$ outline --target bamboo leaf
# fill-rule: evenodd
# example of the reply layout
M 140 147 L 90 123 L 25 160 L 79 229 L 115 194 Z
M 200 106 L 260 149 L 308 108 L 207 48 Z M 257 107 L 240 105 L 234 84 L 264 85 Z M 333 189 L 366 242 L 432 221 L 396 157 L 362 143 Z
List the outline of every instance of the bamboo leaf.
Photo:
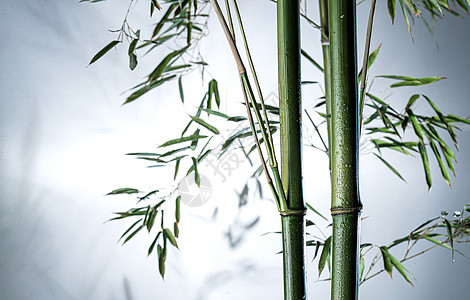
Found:
M 148 85 L 145 85 L 141 88 L 133 92 L 126 100 L 123 104 L 124 105 L 134 101 L 149 91 L 161 85 L 165 82 L 171 80 L 176 77 L 176 75 L 172 75 L 170 76 L 161 78 L 161 79 L 154 81 Z
M 431 174 L 429 166 L 429 162 L 428 157 L 425 146 L 421 143 L 419 143 L 418 146 L 422 161 L 424 170 L 425 172 L 426 181 L 428 189 L 428 190 L 431 188 L 432 184 Z
M 410 34 L 412 40 L 414 43 L 414 39 L 413 37 L 411 28 L 407 13 L 404 5 L 403 0 L 398 0 L 400 1 L 400 5 L 402 9 L 403 14 L 407 25 L 408 30 Z
M 142 219 L 140 219 L 138 220 L 134 223 L 123 233 L 119 239 L 120 240 L 135 227 L 138 223 L 142 221 Z
M 328 219 L 315 209 L 310 205 L 311 204 L 306 203 L 307 208 L 309 209 L 322 218 L 327 221 L 328 221 Z
M 211 107 L 212 96 L 214 96 L 216 103 L 217 107 L 220 107 L 220 98 L 218 88 L 218 84 L 216 80 L 214 79 L 213 79 L 209 82 L 208 99 L 208 107 L 206 108 L 210 109 Z
M 127 194 L 132 194 L 139 193 L 140 191 L 134 188 L 118 188 L 120 189 L 116 189 L 108 193 L 107 195 Z
M 117 45 L 117 44 L 121 42 L 117 40 L 113 40 L 115 41 L 112 41 L 108 44 L 95 55 L 91 60 L 88 65 L 90 65 L 95 62 L 103 56 L 110 50 Z
M 368 61 L 367 68 L 370 69 L 370 68 L 375 61 L 381 48 L 382 44 L 381 44 L 371 53 L 370 53 Z M 361 69 L 358 75 L 358 82 L 360 83 L 362 80 L 362 76 L 363 70 Z
M 449 186 L 450 188 L 451 186 L 450 177 L 447 171 L 447 169 L 437 148 L 434 142 L 430 139 L 429 140 L 431 148 L 432 149 L 438 163 L 441 173 L 442 176 Z
M 406 181 L 396 169 L 380 156 L 374 153 L 375 156 L 383 163 L 397 176 L 402 180 L 406 182 Z
M 412 95 L 406 105 L 405 110 L 406 111 L 408 111 L 411 107 L 416 101 L 420 96 L 419 94 L 416 94 Z
M 180 96 L 180 98 L 183 104 L 184 104 L 184 94 L 182 82 L 182 76 L 180 76 L 178 80 L 178 84 Z
M 173 59 L 185 51 L 188 47 L 187 46 L 179 50 L 174 51 L 167 55 L 151 73 L 149 74 L 148 79 L 149 82 L 152 82 L 158 79 L 163 73 L 172 60 Z
M 129 63 L 129 68 L 132 70 L 134 70 L 136 67 L 138 63 L 137 58 L 137 56 L 133 53 L 132 53 L 129 59 L 130 60 Z
M 390 256 L 391 256 L 388 251 L 388 248 L 385 246 L 381 246 L 380 249 L 382 254 L 384 266 L 384 268 L 391 278 L 392 278 L 393 265 Z
M 175 238 L 171 231 L 167 228 L 166 227 L 163 231 L 164 236 L 167 238 L 174 247 L 178 248 L 178 246 Z
M 399 260 L 389 253 L 388 254 L 388 255 L 393 265 L 403 277 L 410 285 L 414 286 L 410 278 L 407 273 L 408 272 L 409 274 L 409 272 Z
M 319 276 L 320 276 L 323 270 L 330 255 L 331 243 L 332 236 L 331 238 L 331 236 L 327 238 L 323 246 L 323 248 L 318 265 Z
M 452 262 L 454 262 L 455 261 L 454 256 L 454 243 L 452 231 L 452 227 L 450 223 L 447 219 L 444 218 L 445 226 L 446 224 L 447 233 L 449 241 L 449 243 L 452 249 L 451 251 L 452 253 Z
M 193 165 L 192 167 L 195 173 L 195 182 L 199 188 L 200 185 L 200 177 L 197 166 L 198 162 L 198 160 L 196 158 L 192 157 Z
M 220 133 L 218 129 L 200 118 L 195 116 L 191 116 L 191 119 L 202 126 L 216 134 L 218 134 Z
M 362 256 L 360 260 L 359 275 L 359 282 L 363 281 L 362 280 L 365 267 L 365 261 L 363 257 Z
M 152 253 L 155 246 L 157 242 L 159 237 L 160 237 L 161 233 L 160 231 L 156 236 L 154 240 L 151 244 L 148 250 L 148 256 Z
M 396 0 L 387 0 L 387 5 L 390 17 L 391 17 L 392 23 L 393 25 L 396 13 Z
M 159 148 L 165 147 L 173 145 L 180 143 L 191 141 L 195 141 L 204 138 L 208 137 L 206 136 L 197 134 L 189 136 L 175 139 L 171 140 L 170 140 L 159 146 Z
M 154 224 L 157 213 L 157 210 L 154 208 L 153 207 L 150 211 L 148 219 L 147 224 L 146 224 L 148 232 L 150 232 Z
M 179 222 L 180 220 L 180 208 L 181 200 L 181 196 L 178 196 L 175 201 L 176 203 L 175 214 L 175 218 L 176 222 Z
M 139 227 L 133 232 L 124 240 L 123 245 L 129 241 L 131 239 L 143 228 L 144 228 L 144 225 L 142 225 Z
M 164 248 L 159 244 L 158 243 L 157 250 L 159 267 L 159 271 L 162 277 L 163 278 L 164 278 L 165 270 L 166 252 L 166 247 Z
M 301 50 L 301 54 L 310 62 L 319 70 L 322 72 L 324 72 L 324 69 L 310 56 L 307 52 L 302 49 Z

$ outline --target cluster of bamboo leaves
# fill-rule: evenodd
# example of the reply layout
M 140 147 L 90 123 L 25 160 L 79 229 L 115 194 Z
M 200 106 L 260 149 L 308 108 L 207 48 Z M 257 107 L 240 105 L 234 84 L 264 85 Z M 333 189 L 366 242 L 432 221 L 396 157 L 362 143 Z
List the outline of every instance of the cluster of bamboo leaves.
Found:
M 257 178 L 264 171 L 280 211 L 286 210 L 282 187 L 278 176 L 272 136 L 278 128 L 278 121 L 268 119 L 279 114 L 278 107 L 265 105 L 250 55 L 236 1 L 232 1 L 258 95 L 257 101 L 239 54 L 235 58 L 239 67 L 241 83 L 245 96 L 246 116 L 230 116 L 220 112 L 220 98 L 217 81 L 212 79 L 194 115 L 190 117 L 180 136 L 162 143 L 156 152 L 128 153 L 136 158 L 151 162 L 150 167 L 173 166 L 175 181 L 184 162 L 190 163 L 185 175 L 194 174 L 197 185 L 201 182 L 197 166 L 210 154 L 218 150 L 219 157 L 229 149 L 249 138 L 252 145 L 245 153 L 249 157 L 257 148 L 261 164 L 252 177 Z M 361 105 L 362 131 L 375 148 L 374 155 L 399 177 L 404 178 L 384 157 L 385 149 L 396 151 L 405 155 L 419 155 L 421 159 L 428 188 L 432 186 L 429 153 L 433 153 L 444 180 L 450 185 L 449 171 L 455 175 L 454 164 L 456 160 L 448 140 L 457 148 L 457 137 L 455 132 L 460 124 L 470 124 L 466 118 L 443 113 L 427 95 L 412 94 L 404 108 L 398 109 L 369 91 Z M 139 30 L 134 30 L 129 26 L 127 19 L 133 0 L 131 0 L 128 12 L 120 29 L 115 31 L 119 36 L 109 43 L 92 58 L 91 65 L 116 46 L 124 42 L 128 43 L 129 66 L 132 71 L 138 65 L 137 58 L 165 44 L 170 50 L 141 84 L 134 87 L 124 103 L 133 102 L 155 88 L 176 78 L 181 101 L 185 101 L 182 76 L 207 65 L 200 56 L 194 57 L 199 41 L 203 38 L 209 14 L 208 1 L 202 0 L 149 0 L 151 18 L 160 8 L 163 14 L 156 23 L 149 39 L 142 38 Z M 143 191 L 133 188 L 121 188 L 113 191 L 108 195 L 131 194 L 137 196 L 137 203 L 146 203 L 146 205 L 132 208 L 125 212 L 118 212 L 114 220 L 131 219 L 135 220 L 120 238 L 126 243 L 145 227 L 150 234 L 159 212 L 161 226 L 147 251 L 150 256 L 156 245 L 160 274 L 164 276 L 168 241 L 177 248 L 178 226 L 180 219 L 180 198 L 174 191 L 160 195 L 159 190 Z M 391 274 L 394 267 L 410 284 L 407 270 L 401 263 L 425 252 L 407 256 L 418 241 L 427 241 L 454 251 L 454 241 L 467 241 L 469 217 L 446 220 L 443 215 L 441 221 L 430 225 L 435 219 L 426 222 L 404 239 L 399 239 L 387 246 L 364 244 L 360 247 L 364 255 L 373 248 L 381 249 L 368 268 L 365 267 L 365 260 L 361 258 L 361 283 L 375 276 L 371 271 L 376 265 L 378 259 L 382 257 L 384 262 L 383 269 Z M 458 5 L 467 13 L 468 7 L 462 0 L 447 1 L 427 0 L 416 3 L 412 0 L 398 0 L 411 34 L 410 19 L 418 16 L 427 24 L 419 8 L 427 10 L 433 20 L 442 15 L 442 9 L 454 14 L 459 14 L 450 7 Z M 324 97 L 310 113 L 306 113 L 322 144 L 313 146 L 328 153 L 327 139 L 322 136 L 321 127 L 329 117 L 324 109 Z M 318 258 L 318 268 L 320 275 L 330 259 L 331 238 L 322 234 L 323 238 L 315 237 L 307 241 L 307 246 L 315 246 L 314 258 Z M 407 76 L 383 75 L 377 77 L 395 81 L 389 86 L 393 89 L 408 86 L 420 86 L 434 83 L 444 78 L 440 77 L 415 78 Z M 221 130 L 212 124 L 210 117 L 221 118 L 232 124 L 244 124 L 224 141 L 219 149 L 210 144 L 213 137 L 220 135 Z M 228 40 L 234 52 L 238 52 L 231 13 L 229 9 L 222 19 Z M 173 231 L 164 226 L 164 202 L 175 201 L 175 217 Z M 397 245 L 408 242 L 408 249 L 405 257 L 399 261 L 388 251 Z M 418 112 L 415 107 L 417 102 L 424 102 L 432 108 L 434 115 L 425 115 Z M 397 0 L 388 0 L 388 9 L 393 23 L 395 17 Z M 303 49 L 301 54 L 320 71 L 324 69 Z M 380 47 L 370 54 L 367 69 L 372 65 L 379 53 Z M 303 18 L 315 28 L 322 29 L 304 13 Z M 319 124 L 315 124 L 312 117 L 313 112 L 324 120 Z M 308 204 L 309 209 L 322 219 L 327 219 Z M 264 151 L 269 157 L 265 160 L 260 145 L 264 143 L 266 147 Z M 308 220 L 307 225 L 319 228 L 314 221 Z M 99 2 L 104 0 L 81 0 L 88 2 Z M 446 229 L 447 235 L 435 231 Z M 357 80 L 362 81 L 362 69 Z M 269 174 L 275 176 L 275 186 Z M 270 173 L 267 164 L 272 168 Z M 218 13 L 220 19 L 220 7 Z
M 361 284 L 386 271 L 392 279 L 393 270 L 396 270 L 409 284 L 413 285 L 412 280 L 414 278 L 410 271 L 405 267 L 405 263 L 410 260 L 422 255 L 435 248 L 442 247 L 450 251 L 451 261 L 454 262 L 454 256 L 456 252 L 466 258 L 465 254 L 456 249 L 457 244 L 470 242 L 470 204 L 467 204 L 462 211 L 455 211 L 451 217 L 446 211 L 441 212 L 441 216 L 430 219 L 423 223 L 406 235 L 393 241 L 387 245 L 379 245 L 371 243 L 365 243 L 361 244 L 359 278 Z M 320 277 L 326 266 L 330 270 L 331 262 L 330 258 L 331 252 L 331 236 L 326 235 L 320 227 L 311 220 L 307 220 L 307 224 L 308 228 L 314 228 L 307 231 L 307 246 L 314 247 L 314 256 L 312 260 L 318 258 L 317 268 Z M 404 252 L 403 257 L 398 254 L 391 254 L 393 248 L 395 253 Z M 374 249 L 377 250 L 375 255 L 371 258 L 370 257 Z M 331 275 L 330 273 L 324 280 L 329 280 Z

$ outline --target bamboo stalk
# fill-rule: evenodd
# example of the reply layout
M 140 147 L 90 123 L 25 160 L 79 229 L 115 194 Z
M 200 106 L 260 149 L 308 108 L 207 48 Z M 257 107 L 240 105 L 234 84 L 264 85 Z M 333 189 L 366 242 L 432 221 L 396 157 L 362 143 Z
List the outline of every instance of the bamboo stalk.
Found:
M 300 57 L 301 53 L 300 42 L 300 6 L 299 1 L 285 0 L 278 0 L 277 5 L 278 35 L 278 63 L 279 85 L 279 101 L 281 126 L 281 171 L 283 183 L 287 195 L 288 213 L 281 214 L 282 226 L 284 273 L 284 299 L 293 300 L 306 299 L 305 255 L 304 224 L 305 205 L 302 194 L 301 141 L 301 102 Z
M 324 65 L 323 69 L 325 89 L 325 94 L 326 112 L 327 117 L 326 119 L 327 123 L 328 145 L 329 169 L 331 173 L 331 146 L 332 142 L 331 140 L 332 136 L 331 131 L 331 82 L 330 51 L 329 32 L 328 9 L 328 0 L 319 0 L 319 4 L 321 27 L 321 39 L 323 59 Z
M 333 220 L 333 231 L 331 300 L 353 300 L 358 299 L 358 269 L 359 247 L 358 237 L 359 217 L 362 206 L 359 198 L 358 183 L 358 145 L 359 139 L 357 70 L 356 55 L 356 1 L 346 0 L 330 0 L 328 9 L 329 13 L 331 76 L 331 108 L 332 122 L 331 126 L 332 140 L 331 151 L 332 173 L 332 198 L 331 209 Z

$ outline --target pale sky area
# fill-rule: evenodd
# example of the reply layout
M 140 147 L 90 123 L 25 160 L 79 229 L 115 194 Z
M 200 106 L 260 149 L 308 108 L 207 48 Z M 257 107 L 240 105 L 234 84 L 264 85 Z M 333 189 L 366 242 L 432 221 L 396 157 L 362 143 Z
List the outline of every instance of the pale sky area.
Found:
M 162 185 L 171 185 L 172 171 L 159 168 L 146 169 L 147 163 L 123 155 L 130 152 L 151 152 L 159 144 L 180 134 L 201 98 L 211 77 L 218 78 L 223 111 L 234 115 L 243 113 L 236 68 L 215 17 L 210 16 L 208 40 L 201 44 L 201 51 L 209 64 L 204 86 L 198 74 L 184 78 L 187 102 L 181 105 L 176 80 L 133 103 L 122 107 L 126 91 L 144 78 L 161 59 L 157 56 L 148 58 L 131 73 L 128 66 L 126 46 L 113 51 L 96 63 L 86 68 L 92 56 L 115 37 L 107 30 L 120 28 L 128 5 L 127 1 L 109 1 L 93 4 L 56 0 L 2 0 L 0 4 L 1 73 L 0 78 L 0 174 L 2 199 L 0 203 L 0 300 L 51 299 L 123 300 L 172 299 L 197 300 L 228 299 L 282 299 L 282 263 L 280 235 L 264 233 L 280 231 L 280 221 L 274 202 L 257 199 L 238 210 L 238 195 L 251 171 L 245 160 L 228 180 L 212 175 L 205 166 L 214 191 L 208 204 L 198 208 L 183 206 L 178 250 L 169 248 L 165 281 L 159 277 L 156 254 L 146 257 L 151 238 L 141 234 L 123 246 L 115 242 L 131 222 L 106 222 L 114 211 L 125 210 L 135 205 L 135 198 L 103 196 L 113 189 L 123 187 L 157 188 Z M 381 52 L 371 71 L 371 76 L 389 74 L 419 77 L 442 76 L 448 79 L 420 88 L 385 89 L 392 82 L 382 79 L 374 80 L 373 90 L 391 103 L 404 103 L 412 93 L 427 93 L 443 111 L 469 118 L 470 18 L 449 17 L 437 21 L 434 40 L 420 21 L 413 28 L 415 43 L 411 41 L 401 14 L 397 12 L 396 24 L 392 27 L 384 1 L 378 1 L 372 44 L 373 49 L 382 44 Z M 456 178 L 452 177 L 452 190 L 441 180 L 437 164 L 432 156 L 433 188 L 428 193 L 420 160 L 393 154 L 387 155 L 408 181 L 402 182 L 365 149 L 361 156 L 361 193 L 363 205 L 362 241 L 383 245 L 404 236 L 426 220 L 440 215 L 442 209 L 454 213 L 470 202 L 470 129 L 464 126 L 458 134 L 460 149 L 457 153 Z M 360 287 L 360 299 L 468 299 L 470 260 L 458 254 L 452 264 L 450 251 L 441 247 L 407 263 L 407 267 L 417 279 L 411 288 L 396 271 L 392 281 L 385 272 Z M 240 5 L 265 94 L 275 93 L 277 79 L 275 27 L 275 5 L 268 0 L 240 1 Z M 306 201 L 328 216 L 329 202 L 329 180 L 325 155 L 310 147 L 304 147 L 304 181 Z M 311 263 L 314 248 L 308 247 L 307 252 L 309 299 L 329 299 L 328 281 L 318 281 L 317 263 Z M 148 33 L 160 15 L 149 21 L 147 0 L 140 0 L 129 17 L 130 23 Z M 303 23 L 302 45 L 321 62 L 318 32 Z M 365 25 L 369 1 L 358 8 L 358 45 L 360 62 L 362 58 Z M 304 88 L 304 108 L 311 110 L 322 93 L 318 85 Z M 321 74 L 305 61 L 302 80 L 321 80 Z M 457 245 L 458 249 L 470 256 L 469 245 Z M 234 246 L 228 232 L 241 241 Z M 246 226 L 259 218 L 257 224 L 246 231 Z M 316 9 L 316 2 L 309 5 L 308 10 Z M 324 228 L 329 224 L 318 222 Z

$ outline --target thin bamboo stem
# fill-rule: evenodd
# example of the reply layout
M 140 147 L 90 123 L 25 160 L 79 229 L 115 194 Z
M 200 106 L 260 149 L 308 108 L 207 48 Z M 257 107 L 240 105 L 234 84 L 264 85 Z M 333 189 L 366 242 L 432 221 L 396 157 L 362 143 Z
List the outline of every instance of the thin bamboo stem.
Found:
M 252 73 L 255 85 L 260 101 L 264 119 L 268 122 L 268 117 L 265 105 L 264 98 L 260 86 L 258 78 L 251 55 L 246 37 L 244 28 L 239 10 L 238 5 L 236 0 L 232 0 L 235 10 L 236 15 L 238 19 L 239 26 L 245 48 L 246 55 L 248 59 L 250 69 Z M 269 137 L 268 141 L 270 149 L 271 147 L 271 152 L 275 152 L 274 148 L 272 134 L 270 129 L 269 131 L 269 123 L 267 132 Z M 273 165 L 277 165 L 275 154 L 273 157 Z
M 376 0 L 372 0 L 370 9 L 367 29 L 366 36 L 365 48 L 364 52 L 362 72 L 361 78 L 360 93 L 359 114 L 360 118 L 359 123 L 360 121 L 360 127 L 362 127 L 362 119 L 366 89 L 369 57 L 371 40 L 372 31 L 374 15 L 375 12 Z
M 321 39 L 323 58 L 324 65 L 323 69 L 325 89 L 326 118 L 327 124 L 328 145 L 329 167 L 331 173 L 331 149 L 332 140 L 331 125 L 331 77 L 330 54 L 329 29 L 328 8 L 328 0 L 319 0 L 320 17 L 321 29 Z
M 356 1 L 346 0 L 330 0 L 328 5 L 329 21 L 331 69 L 331 121 L 332 145 L 330 146 L 332 167 L 332 199 L 331 208 L 333 220 L 332 272 L 331 295 L 331 300 L 354 300 L 358 299 L 359 242 L 358 237 L 359 217 L 362 206 L 359 196 L 358 173 L 358 150 L 359 134 L 356 47 Z
M 277 5 L 278 35 L 278 62 L 279 84 L 279 101 L 281 126 L 281 169 L 283 184 L 287 196 L 288 214 L 281 213 L 283 244 L 284 278 L 284 300 L 306 300 L 305 249 L 304 231 L 305 227 L 304 216 L 306 208 L 302 193 L 302 185 L 301 150 L 302 146 L 301 135 L 301 101 L 300 58 L 301 54 L 300 41 L 300 6 L 299 1 L 285 0 L 278 0 Z

